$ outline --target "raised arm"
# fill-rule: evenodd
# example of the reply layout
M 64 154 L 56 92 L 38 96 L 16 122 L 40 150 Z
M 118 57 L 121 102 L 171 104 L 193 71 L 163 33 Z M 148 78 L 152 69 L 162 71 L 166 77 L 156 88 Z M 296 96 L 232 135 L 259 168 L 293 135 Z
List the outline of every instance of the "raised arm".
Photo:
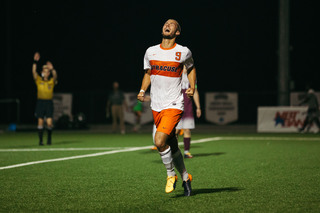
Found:
M 189 83 L 190 83 L 190 88 L 187 89 L 186 93 L 189 98 L 193 96 L 195 91 L 196 77 L 196 71 L 195 67 L 190 68 L 188 71 L 187 71 Z
M 34 80 L 36 80 L 38 75 L 37 70 L 37 62 L 39 61 L 40 57 L 39 51 L 38 53 L 37 51 L 34 55 L 34 61 L 32 67 L 32 73 Z
M 55 84 L 59 83 L 58 82 L 57 80 L 58 76 L 57 78 L 57 73 L 53 66 L 53 64 L 49 61 L 47 61 L 46 66 L 47 64 L 48 68 L 52 74 Z
M 144 77 L 142 81 L 141 89 L 138 95 L 137 94 L 137 99 L 143 102 L 145 99 L 145 92 L 149 87 L 151 83 L 150 74 L 151 76 L 151 71 L 149 68 L 145 73 Z

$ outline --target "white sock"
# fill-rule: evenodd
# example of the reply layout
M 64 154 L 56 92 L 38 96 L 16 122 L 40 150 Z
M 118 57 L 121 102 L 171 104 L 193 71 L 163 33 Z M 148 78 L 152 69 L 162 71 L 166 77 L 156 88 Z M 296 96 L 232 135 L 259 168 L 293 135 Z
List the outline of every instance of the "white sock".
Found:
M 163 163 L 165 166 L 167 170 L 167 175 L 169 176 L 173 176 L 177 175 L 175 174 L 173 161 L 170 146 L 169 148 L 162 152 L 159 152 L 160 155 Z
M 178 149 L 178 151 L 172 155 L 174 165 L 179 172 L 183 181 L 187 181 L 188 177 L 188 174 L 186 170 L 182 154 L 181 153 L 180 149 Z

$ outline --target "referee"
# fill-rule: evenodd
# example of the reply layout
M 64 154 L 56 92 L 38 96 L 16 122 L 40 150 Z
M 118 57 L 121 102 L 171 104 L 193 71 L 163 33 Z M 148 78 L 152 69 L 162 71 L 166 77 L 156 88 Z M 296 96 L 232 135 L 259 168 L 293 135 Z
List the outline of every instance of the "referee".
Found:
M 36 106 L 35 115 L 38 120 L 38 126 L 39 144 L 40 146 L 44 145 L 43 143 L 43 139 L 44 121 L 46 121 L 46 125 L 48 133 L 47 145 L 51 145 L 51 139 L 53 124 L 53 95 L 54 87 L 57 83 L 57 74 L 51 62 L 49 61 L 44 65 L 42 67 L 41 76 L 38 75 L 37 70 L 37 64 L 40 58 L 39 52 L 34 53 L 34 60 L 32 68 L 32 72 L 35 83 L 37 87 L 37 102 Z

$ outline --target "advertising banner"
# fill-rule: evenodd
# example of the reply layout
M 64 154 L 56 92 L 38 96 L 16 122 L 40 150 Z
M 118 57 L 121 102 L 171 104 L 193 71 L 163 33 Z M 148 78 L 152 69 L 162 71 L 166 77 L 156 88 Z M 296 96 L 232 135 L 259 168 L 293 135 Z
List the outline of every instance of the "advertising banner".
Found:
M 221 93 L 211 92 L 205 94 L 206 119 L 207 121 L 220 125 L 224 125 L 238 120 L 238 94 L 236 93 Z
M 290 107 L 288 106 L 280 106 L 278 107 L 258 107 L 258 116 L 257 131 L 260 132 L 298 132 L 298 128 L 301 128 L 306 117 L 307 113 L 307 107 L 299 106 L 294 106 Z M 317 127 L 313 124 L 310 129 L 310 131 L 317 131 Z
M 72 94 L 70 93 L 55 93 L 53 97 L 54 111 L 54 121 L 56 121 L 63 115 L 68 115 L 72 120 Z

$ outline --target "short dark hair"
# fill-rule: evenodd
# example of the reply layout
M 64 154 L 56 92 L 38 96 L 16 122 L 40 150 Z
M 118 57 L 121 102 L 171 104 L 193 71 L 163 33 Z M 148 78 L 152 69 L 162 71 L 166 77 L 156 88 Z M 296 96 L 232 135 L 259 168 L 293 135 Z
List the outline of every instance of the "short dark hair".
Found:
M 181 33 L 181 27 L 179 23 L 175 20 L 177 24 L 178 31 Z

